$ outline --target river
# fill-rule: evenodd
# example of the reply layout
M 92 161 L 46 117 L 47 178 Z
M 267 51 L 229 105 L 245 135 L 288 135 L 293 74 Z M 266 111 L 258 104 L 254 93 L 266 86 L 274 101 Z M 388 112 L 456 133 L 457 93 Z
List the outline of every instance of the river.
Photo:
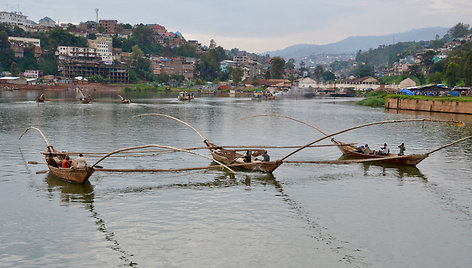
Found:
M 283 164 L 272 174 L 238 172 L 235 176 L 220 170 L 202 170 L 172 173 L 117 173 L 95 172 L 85 186 L 67 183 L 48 173 L 35 174 L 48 168 L 44 165 L 30 165 L 28 161 L 44 162 L 40 152 L 45 150 L 45 144 L 37 132 L 29 132 L 19 141 L 19 136 L 28 126 L 36 126 L 42 130 L 57 150 L 105 153 L 120 148 L 148 144 L 158 144 L 183 148 L 203 145 L 201 138 L 188 128 L 170 119 L 157 117 L 132 118 L 141 113 L 165 113 L 179 118 L 191 124 L 212 142 L 221 145 L 303 145 L 323 136 L 307 126 L 282 118 L 266 117 L 238 120 L 254 114 L 280 114 L 294 117 L 312 124 L 329 133 L 365 123 L 395 119 L 424 118 L 458 119 L 466 123 L 461 127 L 446 123 L 405 123 L 367 127 L 341 134 L 337 139 L 347 142 L 368 143 L 372 149 L 378 149 L 385 141 L 395 153 L 399 144 L 404 142 L 408 153 L 421 153 L 472 134 L 472 117 L 446 114 L 387 112 L 382 109 L 358 106 L 350 99 L 305 99 L 287 98 L 256 102 L 246 98 L 200 97 L 191 102 L 180 103 L 174 98 L 154 97 L 136 98 L 128 105 L 117 103 L 118 97 L 102 96 L 89 105 L 63 101 L 34 102 L 37 92 L 11 91 L 0 93 L 0 137 L 2 152 L 0 160 L 0 262 L 2 267 L 356 267 L 471 267 L 472 253 L 472 139 L 436 152 L 415 167 L 405 167 L 368 164 L 335 165 Z M 208 166 L 209 160 L 186 153 L 173 153 L 143 157 L 109 158 L 99 164 L 107 168 L 172 168 Z M 336 160 L 342 155 L 335 146 L 302 150 L 286 160 Z M 272 161 L 280 158 L 294 149 L 269 149 Z M 92 164 L 96 158 L 87 157 L 87 161 Z M 62 99 L 69 95 L 58 93 Z M 209 156 L 208 151 L 198 151 Z

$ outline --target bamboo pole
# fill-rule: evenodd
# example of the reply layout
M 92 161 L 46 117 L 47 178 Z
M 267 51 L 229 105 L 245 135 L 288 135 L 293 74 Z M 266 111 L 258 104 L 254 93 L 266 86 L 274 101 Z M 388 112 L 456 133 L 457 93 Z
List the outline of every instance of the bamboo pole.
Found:
M 338 160 L 330 160 L 310 161 L 284 161 L 284 163 L 301 163 L 322 164 L 349 164 L 356 163 L 373 162 L 403 158 L 407 158 L 411 155 L 407 155 L 403 156 L 399 156 L 389 157 L 378 158 L 358 159 Z
M 251 150 L 252 151 L 259 149 L 290 149 L 299 148 L 301 145 L 295 146 L 297 145 L 289 146 L 270 146 L 262 145 L 234 146 L 235 145 L 227 146 L 224 145 L 220 147 L 227 148 L 237 148 L 235 149 L 241 148 L 240 152 L 241 151 Z M 81 154 L 85 155 L 98 156 L 103 155 L 109 152 L 58 152 L 54 154 L 61 155 L 77 155 Z M 169 149 L 160 149 L 156 150 L 145 150 L 138 152 L 121 152 L 124 154 L 151 153 L 160 153 L 175 152 L 175 150 Z M 315 145 L 307 146 L 310 148 L 329 147 L 338 146 L 334 144 L 323 144 L 321 145 Z M 199 150 L 208 149 L 208 147 L 191 147 L 182 149 L 189 150 Z M 343 145 L 353 145 L 357 143 L 346 143 Z M 49 154 L 46 152 L 40 152 L 43 154 Z M 122 157 L 124 156 L 119 156 Z
M 139 149 L 153 147 L 163 148 L 172 149 L 178 151 L 185 152 L 199 156 L 200 156 L 215 162 L 226 168 L 233 173 L 235 173 L 235 172 L 224 164 L 216 160 L 201 154 L 194 152 L 182 149 L 176 148 L 169 146 L 160 145 L 154 144 L 151 144 L 147 145 L 132 147 L 120 149 L 113 151 L 102 157 L 98 160 L 92 165 L 90 167 L 92 168 L 102 161 L 106 158 L 114 154 L 121 153 L 119 152 L 125 151 Z
M 288 116 L 275 114 L 262 114 L 260 115 L 256 115 L 243 118 L 239 119 L 242 120 L 258 117 L 277 117 L 289 119 L 300 123 L 308 126 L 316 130 L 325 136 L 329 134 L 327 134 L 317 127 L 308 123 L 305 122 Z
M 145 116 L 160 116 L 169 118 L 179 122 L 185 125 L 190 128 L 198 134 L 204 141 L 207 140 L 201 133 L 192 126 L 189 124 L 179 119 L 169 115 L 157 113 L 150 113 L 146 114 L 142 114 L 134 116 L 132 117 L 137 118 Z
M 294 154 L 311 145 L 318 142 L 333 136 L 352 130 L 369 126 L 383 124 L 387 124 L 405 122 L 426 122 L 424 121 L 433 122 L 454 122 L 456 123 L 458 121 L 451 120 L 429 119 L 405 119 L 403 120 L 396 120 L 382 121 L 365 124 L 360 125 L 345 129 L 325 136 L 325 137 L 318 139 L 303 146 L 295 150 L 278 160 L 276 161 L 280 162 Z
M 426 153 L 428 155 L 445 148 L 461 142 L 466 140 L 472 138 L 472 136 L 468 136 L 450 143 L 442 146 L 436 149 L 430 151 Z
M 33 126 L 28 127 L 24 132 L 23 132 L 19 138 L 20 140 L 24 134 L 26 134 L 27 131 L 31 129 L 33 129 L 39 132 L 45 142 L 46 142 L 47 146 L 47 147 L 51 147 L 51 146 L 48 140 L 40 129 Z
M 213 169 L 222 168 L 222 166 L 218 165 L 214 165 L 216 166 L 195 167 L 191 168 L 185 168 L 165 169 L 107 169 L 103 168 L 99 169 L 95 169 L 95 171 L 110 172 L 125 172 L 123 173 L 131 172 L 129 173 L 138 172 L 170 172 L 187 171 L 198 170 L 209 169 Z

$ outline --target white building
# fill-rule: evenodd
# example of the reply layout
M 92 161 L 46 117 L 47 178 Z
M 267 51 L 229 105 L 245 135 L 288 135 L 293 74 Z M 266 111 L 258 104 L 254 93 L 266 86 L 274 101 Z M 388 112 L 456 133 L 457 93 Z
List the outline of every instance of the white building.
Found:
M 17 26 L 22 26 L 31 27 L 31 23 L 27 18 L 27 16 L 25 16 L 20 12 L 12 12 L 0 11 L 0 23 L 5 23 Z
M 318 83 L 314 80 L 308 77 L 307 77 L 300 79 L 298 82 L 298 87 L 301 88 L 315 88 L 319 87 Z
M 113 54 L 113 42 L 111 37 L 101 36 L 99 37 L 98 37 L 94 40 L 88 40 L 89 47 L 92 48 L 96 49 L 97 54 L 101 57 L 102 61 L 106 63 L 112 63 L 114 59 Z
M 8 37 L 8 41 L 12 41 L 21 42 L 25 44 L 31 44 L 37 47 L 41 47 L 40 43 L 40 39 L 31 38 L 19 37 Z

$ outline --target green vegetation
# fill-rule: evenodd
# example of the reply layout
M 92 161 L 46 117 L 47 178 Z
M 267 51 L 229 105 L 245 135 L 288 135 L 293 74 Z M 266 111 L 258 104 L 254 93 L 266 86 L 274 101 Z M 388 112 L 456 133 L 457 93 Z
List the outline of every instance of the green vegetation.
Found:
M 135 88 L 129 87 L 125 87 L 122 91 L 126 92 L 124 93 L 137 92 L 165 92 L 166 90 L 167 89 L 163 86 L 158 85 L 157 83 L 153 83 L 152 85 L 146 84 L 137 84 L 133 87 Z
M 366 98 L 360 101 L 356 102 L 357 105 L 367 106 L 374 107 L 384 107 L 387 94 L 383 91 L 378 90 L 380 91 L 370 92 L 366 93 Z

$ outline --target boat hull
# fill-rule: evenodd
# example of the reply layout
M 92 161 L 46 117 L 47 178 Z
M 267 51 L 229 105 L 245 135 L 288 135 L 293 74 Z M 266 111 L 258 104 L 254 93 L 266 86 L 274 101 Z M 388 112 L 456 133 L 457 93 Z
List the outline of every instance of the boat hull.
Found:
M 70 182 L 82 184 L 86 183 L 95 170 L 92 168 L 87 168 L 89 167 L 83 168 L 58 168 L 48 165 L 48 167 L 51 173 L 52 173 L 56 176 L 62 179 Z
M 429 156 L 426 154 L 416 154 L 400 156 L 394 154 L 382 155 L 363 154 L 363 153 L 356 152 L 356 148 L 348 144 L 343 143 L 336 140 L 332 139 L 332 141 L 344 155 L 351 158 L 360 159 L 379 159 L 377 162 L 401 165 L 415 166 L 423 160 Z M 387 159 L 390 157 L 396 157 L 392 159 Z
M 270 161 L 265 162 L 263 161 L 245 162 L 239 163 L 241 162 L 236 162 L 218 154 L 214 152 L 210 149 L 213 159 L 214 159 L 225 164 L 231 168 L 235 168 L 253 171 L 256 171 L 268 173 L 272 173 L 279 165 L 278 163 Z

